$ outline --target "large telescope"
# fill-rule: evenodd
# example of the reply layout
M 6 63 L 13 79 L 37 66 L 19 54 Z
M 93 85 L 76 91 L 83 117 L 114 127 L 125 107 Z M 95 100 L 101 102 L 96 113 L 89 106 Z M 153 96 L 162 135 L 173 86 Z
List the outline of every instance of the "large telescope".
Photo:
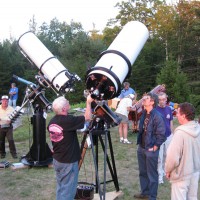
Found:
M 71 74 L 54 55 L 50 52 L 36 36 L 31 32 L 27 32 L 20 36 L 18 40 L 18 45 L 22 53 L 30 62 L 30 63 L 35 65 L 40 71 L 45 80 L 53 89 L 56 93 L 63 94 L 73 90 L 72 88 L 75 81 L 79 81 L 80 79 L 78 75 L 76 74 Z
M 120 94 L 121 90 L 121 86 L 124 80 L 130 75 L 131 71 L 131 66 L 135 61 L 140 52 L 143 47 L 149 36 L 148 30 L 146 26 L 140 22 L 136 21 L 132 21 L 127 23 L 111 44 L 106 51 L 102 52 L 96 65 L 88 71 L 86 81 L 86 86 L 89 91 L 93 94 L 93 96 L 100 100 L 107 100 L 116 97 Z

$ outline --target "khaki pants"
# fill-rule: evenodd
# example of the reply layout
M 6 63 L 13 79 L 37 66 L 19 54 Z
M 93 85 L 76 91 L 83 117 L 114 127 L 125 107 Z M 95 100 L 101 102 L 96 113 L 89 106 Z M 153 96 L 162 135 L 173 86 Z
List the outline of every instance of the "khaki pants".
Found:
M 159 153 L 158 163 L 158 167 L 159 181 L 163 181 L 163 177 L 165 176 L 165 162 L 167 149 L 170 143 L 172 138 L 172 134 L 168 137 L 167 137 L 166 141 L 160 146 Z
M 171 184 L 171 200 L 197 200 L 198 186 L 198 184 L 200 172 L 196 172 L 192 174 L 191 178 L 187 179 L 187 180 L 175 182 Z

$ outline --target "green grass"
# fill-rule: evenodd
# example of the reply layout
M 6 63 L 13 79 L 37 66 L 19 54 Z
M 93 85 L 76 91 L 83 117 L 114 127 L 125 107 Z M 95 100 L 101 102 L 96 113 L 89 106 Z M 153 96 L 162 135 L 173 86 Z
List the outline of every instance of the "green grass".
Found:
M 28 169 L 13 170 L 10 168 L 0 170 L 0 200 L 54 200 L 56 187 L 55 174 L 53 168 L 41 167 L 33 167 Z M 129 133 L 128 139 L 134 143 L 130 145 L 119 143 L 119 139 L 117 127 L 112 127 L 110 130 L 117 171 L 120 190 L 125 194 L 119 199 L 124 200 L 128 200 L 133 199 L 133 195 L 140 191 L 138 172 L 138 166 L 136 152 L 137 147 L 136 144 L 136 134 Z M 23 125 L 14 131 L 14 136 L 18 153 L 20 156 L 28 154 L 32 139 L 32 128 L 27 117 L 23 116 Z M 95 182 L 95 174 L 91 149 L 88 149 L 84 159 L 84 163 L 81 168 L 78 181 Z M 164 185 L 159 185 L 158 194 L 159 199 L 164 200 L 170 200 L 170 183 L 166 179 Z M 99 173 L 100 179 L 102 182 L 103 172 L 103 153 L 101 147 L 99 147 Z M 19 162 L 18 160 L 14 160 L 11 156 L 8 149 L 8 143 L 6 142 L 7 157 L 6 158 L 10 163 Z M 106 191 L 116 191 L 113 182 L 106 184 Z M 111 180 L 110 172 L 107 167 L 107 180 Z M 53 115 L 52 113 L 48 113 L 47 123 Z M 48 133 L 46 140 L 51 148 L 51 145 Z M 79 140 L 82 141 L 82 134 L 79 134 Z M 200 198 L 200 190 L 199 188 L 198 198 Z M 175 128 L 178 124 L 175 119 Z

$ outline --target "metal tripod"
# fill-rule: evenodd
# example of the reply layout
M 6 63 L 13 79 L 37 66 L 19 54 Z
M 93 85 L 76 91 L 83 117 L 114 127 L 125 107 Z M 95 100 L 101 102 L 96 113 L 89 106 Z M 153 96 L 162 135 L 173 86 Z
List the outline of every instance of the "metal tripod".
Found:
M 106 183 L 113 182 L 114 182 L 114 185 L 117 192 L 119 191 L 119 186 L 116 168 L 113 150 L 110 132 L 107 127 L 107 124 L 105 124 L 104 129 L 98 130 L 100 129 L 92 129 L 88 132 L 91 142 L 91 146 L 94 164 L 95 169 L 96 181 L 96 186 L 95 184 L 96 189 L 96 193 L 99 193 L 100 199 L 101 200 L 105 200 L 106 196 Z M 99 150 L 99 146 L 98 141 L 100 141 L 104 154 L 103 153 L 104 161 L 104 173 L 103 171 L 104 176 L 103 183 L 100 182 L 99 175 L 99 166 L 98 159 L 99 155 L 98 154 Z M 87 132 L 84 136 L 82 143 L 81 150 L 85 155 L 85 151 L 88 146 L 87 145 L 86 138 Z M 106 180 L 106 165 L 107 163 L 112 179 L 110 180 Z M 110 158 L 107 153 L 108 147 L 109 145 L 110 154 Z M 79 161 L 82 163 L 84 155 L 80 156 L 82 157 L 81 161 Z M 103 188 L 102 190 L 101 184 L 103 184 Z M 79 169 L 80 167 L 80 163 L 79 164 Z

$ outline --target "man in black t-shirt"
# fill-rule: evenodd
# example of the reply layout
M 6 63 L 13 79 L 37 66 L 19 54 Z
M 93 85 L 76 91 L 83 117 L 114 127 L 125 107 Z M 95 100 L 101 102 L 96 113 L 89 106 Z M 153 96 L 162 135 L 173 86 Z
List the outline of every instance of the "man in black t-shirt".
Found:
M 56 198 L 58 200 L 73 200 L 76 193 L 77 184 L 78 180 L 78 173 L 79 171 L 78 166 L 78 162 L 80 159 L 80 148 L 77 136 L 76 129 L 83 129 L 85 121 L 90 120 L 91 116 L 91 103 L 93 100 L 89 95 L 87 98 L 85 116 L 76 116 L 68 115 L 68 110 L 69 112 L 70 106 L 68 100 L 63 97 L 59 97 L 55 99 L 52 105 L 53 110 L 55 115 L 50 121 L 47 128 L 50 134 L 50 138 L 52 142 L 53 148 L 53 163 L 56 174 L 57 185 Z

